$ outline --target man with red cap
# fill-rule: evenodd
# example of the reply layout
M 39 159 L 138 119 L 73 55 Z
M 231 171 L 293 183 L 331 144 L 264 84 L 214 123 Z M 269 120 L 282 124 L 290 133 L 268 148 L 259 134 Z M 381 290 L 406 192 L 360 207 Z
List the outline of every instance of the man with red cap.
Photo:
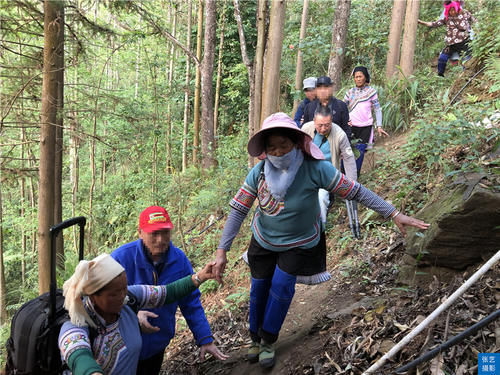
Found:
M 171 241 L 172 222 L 165 208 L 158 206 L 150 206 L 141 213 L 139 219 L 138 240 L 126 244 L 113 251 L 111 256 L 125 268 L 127 279 L 129 285 L 142 284 L 153 285 L 170 283 L 193 273 L 193 269 L 186 255 L 178 248 L 173 245 Z M 142 335 L 142 349 L 138 366 L 137 373 L 150 375 L 159 374 L 163 360 L 164 352 L 175 333 L 175 317 L 178 306 L 201 349 L 200 358 L 204 359 L 208 352 L 221 361 L 229 358 L 218 349 L 214 342 L 209 325 L 200 301 L 200 291 L 196 290 L 188 296 L 178 301 L 162 307 L 146 311 L 139 312 L 138 317 L 142 332 L 152 332 Z

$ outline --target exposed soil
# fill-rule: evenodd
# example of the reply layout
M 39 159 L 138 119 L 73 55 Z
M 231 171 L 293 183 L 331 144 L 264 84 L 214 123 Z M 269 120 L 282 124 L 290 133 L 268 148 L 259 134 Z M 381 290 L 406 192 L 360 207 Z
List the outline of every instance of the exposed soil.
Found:
M 335 209 L 329 214 L 329 237 L 327 244 L 330 251 L 328 262 L 332 280 L 316 286 L 297 285 L 295 296 L 277 344 L 277 363 L 271 371 L 264 371 L 256 364 L 247 363 L 245 356 L 249 341 L 247 330 L 249 274 L 246 266 L 241 260 L 226 277 L 226 285 L 215 292 L 204 296 L 204 303 L 218 347 L 231 357 L 224 363 L 211 358 L 203 362 L 198 361 L 199 350 L 193 343 L 192 335 L 188 329 L 179 332 L 168 348 L 164 370 L 166 374 L 361 374 L 413 329 L 471 276 L 477 267 L 461 273 L 441 272 L 438 277 L 415 270 L 403 274 L 404 244 L 401 235 L 382 223 L 375 229 L 362 228 L 363 239 L 355 241 L 344 241 L 349 234 L 345 211 L 341 203 L 336 203 Z M 490 271 L 426 329 L 405 347 L 378 374 L 388 374 L 469 327 L 500 307 L 500 265 Z M 417 374 L 476 374 L 478 352 L 498 352 L 500 345 L 500 326 L 497 321 L 497 334 L 493 323 L 442 354 L 431 362 L 420 365 Z M 403 134 L 383 140 L 377 147 L 393 151 L 406 140 Z M 373 169 L 376 151 L 367 154 L 364 167 Z M 241 302 L 227 297 L 243 290 L 247 295 Z

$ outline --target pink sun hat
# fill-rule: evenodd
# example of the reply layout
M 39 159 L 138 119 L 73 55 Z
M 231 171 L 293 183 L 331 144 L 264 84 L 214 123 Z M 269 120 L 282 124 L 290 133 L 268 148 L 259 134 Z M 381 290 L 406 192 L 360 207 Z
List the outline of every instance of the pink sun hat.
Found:
M 284 135 L 290 134 L 292 132 L 300 135 L 299 146 L 302 151 L 313 158 L 319 160 L 324 160 L 324 156 L 322 152 L 313 142 L 311 137 L 304 131 L 297 127 L 296 123 L 286 114 L 282 112 L 277 112 L 267 117 L 264 121 L 260 130 L 252 136 L 248 143 L 247 149 L 250 155 L 259 159 L 262 160 L 266 158 L 265 149 L 265 143 L 266 133 L 272 129 L 281 129 Z

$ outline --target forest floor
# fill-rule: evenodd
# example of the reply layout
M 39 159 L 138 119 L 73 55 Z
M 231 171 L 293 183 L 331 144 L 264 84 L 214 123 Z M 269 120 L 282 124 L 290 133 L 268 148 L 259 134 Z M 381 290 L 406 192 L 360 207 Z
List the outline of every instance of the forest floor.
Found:
M 380 227 L 376 230 L 364 231 L 362 239 L 339 246 L 338 239 L 326 240 L 329 251 L 328 269 L 332 275 L 331 281 L 315 286 L 297 285 L 294 298 L 277 343 L 277 361 L 273 369 L 266 371 L 246 360 L 246 351 L 250 342 L 247 331 L 249 278 L 247 266 L 240 260 L 226 278 L 229 282 L 215 292 L 204 296 L 203 304 L 208 314 L 217 346 L 231 358 L 222 363 L 211 358 L 203 362 L 198 361 L 199 350 L 194 344 L 191 332 L 187 329 L 179 332 L 168 348 L 163 370 L 165 374 L 356 374 L 360 374 L 403 338 L 473 274 L 477 267 L 460 272 L 454 272 L 442 269 L 418 271 L 405 265 L 404 242 L 400 234 L 391 228 Z M 491 313 L 500 302 L 500 268 L 498 265 L 484 276 L 425 330 L 405 347 L 377 373 L 389 374 L 439 344 L 456 335 Z M 500 338 L 495 336 L 495 322 L 429 362 L 419 366 L 417 374 L 478 374 L 478 353 L 498 351 Z M 329 231 L 349 231 L 343 205 L 337 202 L 329 216 Z M 383 140 L 376 147 L 392 152 L 405 142 L 405 134 Z M 228 296 L 246 293 L 246 298 L 228 307 Z M 364 167 L 373 168 L 376 150 L 365 162 Z

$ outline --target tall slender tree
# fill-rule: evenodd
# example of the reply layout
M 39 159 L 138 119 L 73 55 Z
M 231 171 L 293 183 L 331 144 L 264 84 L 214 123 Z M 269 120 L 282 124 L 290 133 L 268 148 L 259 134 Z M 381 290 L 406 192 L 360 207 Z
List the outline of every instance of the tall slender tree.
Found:
M 266 0 L 258 0 L 257 19 L 257 43 L 254 64 L 254 72 L 255 82 L 254 86 L 255 96 L 253 101 L 255 114 L 254 121 L 250 123 L 251 128 L 249 128 L 249 137 L 253 136 L 256 131 L 260 129 L 262 116 L 262 103 L 263 97 L 262 93 L 264 70 L 264 55 L 266 48 L 266 32 L 267 34 L 266 26 L 268 22 L 269 12 Z M 252 157 L 250 165 L 253 165 L 253 159 Z
M 39 192 L 38 209 L 38 235 L 39 239 L 38 252 L 39 290 L 40 294 L 48 292 L 50 283 L 50 240 L 49 229 L 54 223 L 54 182 L 55 144 L 57 115 L 58 79 L 62 79 L 58 71 L 63 68 L 57 65 L 60 60 L 57 55 L 64 53 L 60 29 L 64 27 L 64 2 L 59 0 L 44 0 L 44 38 L 43 69 L 42 98 L 40 140 Z
M 55 156 L 54 175 L 55 179 L 54 184 L 54 223 L 62 222 L 62 178 L 64 142 L 63 143 L 64 115 L 64 31 L 65 27 L 60 27 L 58 31 L 59 32 L 58 39 L 62 45 L 59 53 L 56 54 L 57 78 L 57 99 L 56 103 L 57 107 L 56 113 L 55 140 Z M 64 267 L 64 247 L 63 236 L 61 235 L 56 240 L 56 246 L 57 262 L 59 267 Z M 65 25 L 64 9 L 60 16 L 61 19 L 60 24 Z
M 27 238 L 25 226 L 23 225 L 21 229 L 21 282 L 23 287 L 25 286 L 26 276 L 26 268 Z M 20 217 L 25 217 L 26 213 L 26 178 L 23 176 L 21 176 L 20 181 Z M 25 167 L 25 152 L 26 132 L 23 127 L 21 130 L 21 168 L 24 169 Z
M 169 173 L 171 168 L 171 159 L 172 151 L 171 153 L 172 129 L 172 101 L 168 100 L 167 102 L 166 125 L 166 168 L 166 172 Z M 169 55 L 169 66 L 167 80 L 168 92 L 172 94 L 172 86 L 174 75 L 174 68 L 176 57 L 176 51 L 174 43 L 171 43 Z M 177 4 L 173 3 L 171 6 L 171 12 L 173 13 L 172 34 L 175 38 L 177 33 Z
M 388 50 L 386 62 L 386 78 L 389 79 L 393 78 L 396 70 L 395 68 L 399 60 L 401 37 L 402 28 L 406 5 L 406 1 L 402 0 L 394 0 L 392 10 L 392 14 L 391 21 L 390 30 L 388 38 Z
M 4 251 L 3 240 L 3 213 L 2 190 L 1 180 L 0 182 L 0 325 L 3 325 L 7 320 L 6 297 L 7 292 L 5 274 L 4 259 L 3 255 Z
M 247 50 L 247 46 L 239 4 L 239 0 L 233 0 L 234 10 L 234 15 L 237 22 L 242 60 L 247 69 L 249 88 L 248 125 L 248 129 L 249 139 L 254 134 L 255 130 L 259 128 L 260 124 L 260 118 L 262 98 L 262 88 L 263 62 L 265 47 L 266 24 L 267 8 L 267 4 L 266 0 L 258 0 L 257 9 L 257 43 L 254 61 L 250 60 Z M 249 155 L 248 164 L 250 168 L 254 165 L 254 158 Z
M 217 139 L 218 115 L 220 95 L 220 91 L 222 74 L 223 46 L 224 42 L 225 17 L 227 5 L 225 0 L 222 14 L 221 18 L 221 22 L 219 42 L 219 49 L 217 69 L 217 74 L 215 95 L 214 114 L 214 136 L 215 140 Z
M 280 85 L 279 76 L 283 39 L 284 24 L 286 9 L 286 0 L 274 0 L 271 5 L 269 31 L 266 44 L 266 50 L 265 63 L 263 75 L 263 81 L 261 115 L 261 121 L 271 114 L 279 110 L 279 100 L 280 96 L 279 89 Z
M 194 131 L 193 140 L 193 156 L 192 158 L 193 164 L 196 164 L 198 159 L 199 138 L 200 120 L 200 104 L 201 82 L 201 64 L 197 64 L 196 68 L 195 89 L 194 99 L 193 118 L 194 125 L 193 127 Z M 203 21 L 203 0 L 198 0 L 198 12 L 197 35 L 196 57 L 200 62 L 202 54 L 202 43 Z
M 400 77 L 410 77 L 413 73 L 413 64 L 416 40 L 416 36 L 419 16 L 420 0 L 407 0 L 405 20 L 403 39 L 401 49 L 401 57 L 400 64 L 401 70 Z
M 340 88 L 343 65 L 348 28 L 348 22 L 350 14 L 351 0 L 337 0 L 337 3 L 334 17 L 331 48 L 328 69 L 328 76 L 332 79 L 333 85 L 333 93 L 335 94 Z
M 215 166 L 213 120 L 213 100 L 214 96 L 212 79 L 213 81 L 214 60 L 216 36 L 216 4 L 215 0 L 205 0 L 205 17 L 206 23 L 204 37 L 204 55 L 202 63 L 202 167 L 207 168 Z
M 303 74 L 302 69 L 303 61 L 302 44 L 306 34 L 307 19 L 309 3 L 309 0 L 304 0 L 303 4 L 303 8 L 301 20 L 301 25 L 299 37 L 299 43 L 298 47 L 296 67 L 295 78 L 295 87 L 296 91 L 302 90 L 302 80 Z M 292 114 L 296 112 L 301 99 L 299 98 L 294 99 Z
M 189 86 L 190 80 L 190 59 L 186 57 L 186 65 L 184 91 L 184 108 L 183 127 L 182 150 L 182 171 L 185 172 L 187 168 L 187 139 L 188 135 L 189 113 L 189 100 L 190 90 Z M 186 48 L 190 51 L 191 45 L 191 38 L 192 16 L 192 1 L 188 0 L 188 14 L 187 18 L 188 20 L 186 36 Z

